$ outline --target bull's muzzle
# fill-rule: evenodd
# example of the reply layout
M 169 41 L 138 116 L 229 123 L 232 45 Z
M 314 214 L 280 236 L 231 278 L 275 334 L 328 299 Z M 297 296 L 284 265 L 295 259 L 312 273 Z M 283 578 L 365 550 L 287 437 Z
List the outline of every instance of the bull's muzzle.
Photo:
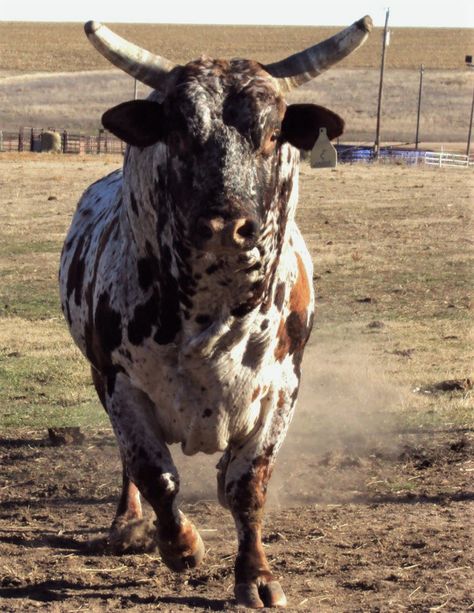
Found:
M 203 249 L 208 250 L 230 249 L 247 250 L 253 249 L 259 234 L 260 224 L 257 220 L 251 217 L 242 217 L 237 219 L 227 220 L 219 216 L 210 219 L 202 217 L 198 219 L 195 230 L 197 242 Z

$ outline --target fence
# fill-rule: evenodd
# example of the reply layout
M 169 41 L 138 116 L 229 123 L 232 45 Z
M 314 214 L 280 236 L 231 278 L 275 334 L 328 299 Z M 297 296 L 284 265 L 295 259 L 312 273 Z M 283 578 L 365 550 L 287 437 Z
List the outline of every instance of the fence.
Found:
M 402 162 L 406 164 L 418 164 L 423 163 L 430 166 L 447 167 L 474 167 L 474 155 L 467 156 L 459 154 L 421 150 L 405 149 L 394 147 L 382 147 L 379 151 L 378 160 L 382 162 Z M 114 153 L 124 154 L 126 144 L 105 130 L 99 130 L 96 135 L 86 135 L 66 130 L 53 130 L 47 130 L 61 134 L 61 152 L 69 154 L 91 154 Z M 41 136 L 44 130 L 42 129 L 22 127 L 16 132 L 0 131 L 0 152 L 11 151 L 22 151 L 41 152 Z M 373 146 L 343 145 L 339 143 L 336 147 L 338 154 L 338 160 L 343 163 L 366 162 L 373 162 L 375 158 Z
M 61 134 L 61 152 L 69 154 L 81 154 L 124 153 L 126 145 L 119 139 L 104 130 L 99 130 L 97 135 L 86 135 L 65 130 L 48 130 Z M 45 131 L 41 129 L 21 127 L 17 132 L 0 131 L 0 151 L 16 151 L 21 152 L 25 151 L 36 152 L 41 152 L 41 134 Z
M 469 156 L 457 154 L 441 152 L 426 152 L 424 161 L 427 165 L 443 167 L 441 166 L 454 167 L 465 167 L 474 166 L 474 156 Z
M 414 165 L 422 163 L 433 166 L 464 167 L 474 167 L 474 155 L 469 156 L 458 154 L 422 150 L 404 149 L 393 147 L 384 147 L 379 150 L 378 160 L 381 162 L 402 162 L 409 165 Z M 336 145 L 339 161 L 352 163 L 357 162 L 364 162 L 369 163 L 375 161 L 375 156 L 373 147 L 366 146 Z

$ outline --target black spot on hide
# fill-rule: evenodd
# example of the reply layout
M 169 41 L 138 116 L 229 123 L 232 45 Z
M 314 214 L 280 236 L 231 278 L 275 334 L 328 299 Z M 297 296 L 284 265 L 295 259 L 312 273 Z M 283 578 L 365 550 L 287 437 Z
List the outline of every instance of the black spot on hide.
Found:
M 103 292 L 99 297 L 95 313 L 95 327 L 102 352 L 108 355 L 120 345 L 122 341 L 122 330 L 121 326 L 122 322 L 120 313 L 114 310 L 110 305 L 110 298 L 108 292 Z
M 137 201 L 133 192 L 130 192 L 130 199 L 131 207 L 135 215 L 138 216 L 139 212 L 138 210 Z
M 195 317 L 196 324 L 197 323 L 202 325 L 206 325 L 209 324 L 211 319 L 209 315 L 205 314 L 200 314 Z
M 267 347 L 267 339 L 257 334 L 252 334 L 249 338 L 242 360 L 242 365 L 247 367 L 253 370 L 257 370 L 260 366 Z
M 300 314 L 296 312 L 289 313 L 289 315 L 285 323 L 286 331 L 290 342 L 289 345 L 289 353 L 292 354 L 296 351 L 303 348 L 307 338 L 308 334 L 306 323 L 302 321 Z
M 78 241 L 73 257 L 72 257 L 68 271 L 67 286 L 67 297 L 69 298 L 74 290 L 74 298 L 76 305 L 80 305 L 85 269 L 85 263 L 81 256 L 85 239 L 82 235 Z
M 146 337 L 151 336 L 152 327 L 156 321 L 159 306 L 158 297 L 154 294 L 143 304 L 135 307 L 133 319 L 128 323 L 128 336 L 131 343 L 135 345 L 140 345 Z
M 138 261 L 138 278 L 140 286 L 144 291 L 148 290 L 152 283 L 155 275 L 158 271 L 159 261 L 153 256 L 148 256 L 150 257 L 143 258 Z
M 275 305 L 280 312 L 282 310 L 285 293 L 285 284 L 281 281 L 277 286 L 275 293 L 274 302 Z
M 250 303 L 244 303 L 240 305 L 239 305 L 231 310 L 231 314 L 235 317 L 242 317 L 248 314 L 254 307 L 254 305 Z
M 160 283 L 161 297 L 158 312 L 158 328 L 154 336 L 154 340 L 159 344 L 167 344 L 172 342 L 181 328 L 180 312 L 180 308 L 178 296 L 178 285 L 177 280 L 171 275 L 171 252 L 166 245 L 162 250 Z

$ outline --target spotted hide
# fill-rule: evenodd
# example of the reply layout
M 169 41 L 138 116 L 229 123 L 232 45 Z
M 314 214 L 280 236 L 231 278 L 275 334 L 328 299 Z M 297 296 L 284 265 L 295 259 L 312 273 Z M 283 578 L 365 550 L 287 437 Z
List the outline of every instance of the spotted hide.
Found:
M 110 538 L 117 545 L 128 528 L 142 516 L 140 495 L 144 496 L 156 514 L 156 543 L 166 565 L 177 571 L 200 564 L 205 548 L 195 527 L 176 506 L 179 478 L 167 445 L 180 442 L 185 454 L 221 452 L 217 476 L 219 500 L 234 516 L 239 542 L 235 570 L 235 593 L 238 603 L 250 607 L 285 606 L 285 595 L 271 572 L 261 542 L 261 524 L 267 486 L 276 457 L 291 420 L 297 397 L 303 351 L 311 329 L 313 315 L 312 262 L 294 219 L 297 201 L 299 150 L 312 147 L 322 125 L 333 138 L 342 132 L 343 120 L 326 108 L 304 104 L 287 106 L 282 94 L 319 74 L 360 45 L 370 29 L 370 19 L 366 17 L 329 40 L 278 63 L 265 66 L 253 61 L 201 59 L 179 66 L 131 45 L 100 24 L 89 22 L 85 29 L 92 43 L 108 60 L 154 88 L 148 99 L 122 103 L 103 114 L 103 125 L 128 143 L 123 167 L 89 187 L 81 198 L 63 248 L 60 272 L 62 306 L 73 338 L 91 364 L 94 384 L 112 423 L 123 461 L 123 488 Z

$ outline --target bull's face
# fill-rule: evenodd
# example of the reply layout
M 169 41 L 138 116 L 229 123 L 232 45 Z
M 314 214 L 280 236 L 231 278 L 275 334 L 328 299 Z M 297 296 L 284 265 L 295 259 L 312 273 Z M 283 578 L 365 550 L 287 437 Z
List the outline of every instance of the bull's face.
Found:
M 293 178 L 297 148 L 307 150 L 312 148 L 321 127 L 325 126 L 330 139 L 342 134 L 343 122 L 338 116 L 324 108 L 312 105 L 286 105 L 281 96 L 316 77 L 356 49 L 365 41 L 372 26 L 371 18 L 365 17 L 324 41 L 275 63 L 264 65 L 247 60 L 221 61 L 203 59 L 181 66 L 161 56 L 153 54 L 121 38 L 100 23 L 88 22 L 85 26 L 86 34 L 97 50 L 115 65 L 155 90 L 148 100 L 126 102 L 106 112 L 103 117 L 104 126 L 135 148 L 156 148 L 157 156 L 145 154 L 142 159 L 155 160 L 152 168 L 144 168 L 147 184 L 153 180 L 161 197 L 160 210 L 165 205 L 182 231 L 173 233 L 190 246 L 206 251 L 250 251 L 256 244 L 260 248 L 262 236 L 270 228 L 270 234 L 281 234 L 286 212 L 283 207 L 291 200 L 291 186 L 285 184 L 285 176 Z M 134 168 L 140 170 L 145 162 L 138 161 Z
M 343 129 L 343 120 L 331 111 L 315 105 L 286 105 L 273 79 L 258 63 L 242 60 L 228 62 L 204 58 L 179 69 L 173 87 L 160 103 L 153 93 L 149 100 L 126 102 L 107 111 L 103 117 L 104 126 L 132 146 L 149 147 L 161 143 L 166 144 L 166 170 L 163 188 L 176 213 L 182 218 L 186 237 L 195 247 L 208 251 L 232 251 L 251 250 L 258 242 L 280 186 L 279 174 L 292 155 L 287 149 L 290 145 L 302 149 L 311 149 L 322 126 L 326 127 L 330 138 L 340 135 Z

